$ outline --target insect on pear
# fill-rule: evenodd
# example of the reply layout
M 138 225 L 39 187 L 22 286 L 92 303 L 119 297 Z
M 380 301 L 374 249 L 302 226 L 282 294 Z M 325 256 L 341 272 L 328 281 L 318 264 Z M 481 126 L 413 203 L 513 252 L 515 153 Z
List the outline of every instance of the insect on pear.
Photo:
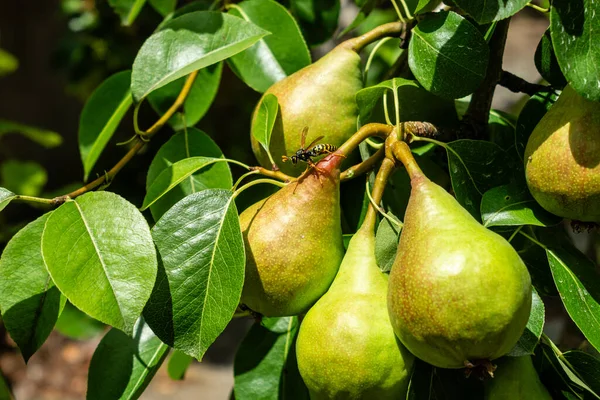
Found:
M 315 144 L 324 138 L 324 136 L 320 136 L 314 140 L 307 146 L 305 146 L 306 137 L 308 132 L 308 127 L 304 127 L 301 134 L 301 142 L 300 149 L 297 150 L 295 154 L 289 157 L 284 155 L 281 160 L 285 162 L 289 160 L 295 165 L 300 161 L 308 163 L 310 167 L 316 168 L 315 164 L 312 159 L 312 157 L 316 157 L 320 155 L 333 153 L 337 148 L 336 146 L 329 144 Z

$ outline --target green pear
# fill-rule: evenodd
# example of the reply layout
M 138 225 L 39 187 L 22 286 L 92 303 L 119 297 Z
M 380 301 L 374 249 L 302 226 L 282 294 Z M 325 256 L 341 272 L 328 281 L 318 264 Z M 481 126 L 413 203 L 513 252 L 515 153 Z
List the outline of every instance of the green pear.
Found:
M 292 182 L 271 196 L 251 206 L 239 216 L 246 249 L 246 259 L 245 280 L 241 299 L 241 303 L 254 311 L 267 317 L 290 316 L 306 312 L 328 289 L 336 274 L 344 254 L 341 229 L 339 195 L 339 167 L 342 157 L 331 155 L 317 164 L 317 168 L 311 169 L 296 182 Z
M 297 176 L 303 171 L 302 167 L 282 162 L 280 157 L 293 155 L 301 146 L 301 134 L 305 126 L 309 128 L 305 143 L 306 147 L 319 136 L 324 136 L 321 142 L 331 144 L 338 147 L 348 139 L 357 129 L 358 108 L 355 99 L 356 93 L 363 88 L 361 69 L 361 58 L 351 46 L 352 41 L 342 43 L 317 61 L 274 84 L 264 93 L 276 95 L 279 103 L 279 112 L 272 133 L 270 143 L 270 152 L 279 168 L 286 174 Z M 267 169 L 272 167 L 266 152 L 251 133 L 252 149 L 260 164 Z M 253 119 L 258 115 L 255 108 Z
M 531 306 L 531 282 L 528 270 L 513 247 L 502 237 L 479 224 L 450 194 L 427 178 L 418 167 L 405 143 L 400 143 L 405 146 L 412 165 L 407 166 L 411 181 L 411 192 L 397 254 L 390 275 L 388 298 L 389 315 L 396 334 L 411 353 L 432 365 L 443 368 L 461 368 L 470 363 L 475 364 L 503 356 L 511 350 L 523 332 L 529 317 Z
M 525 167 L 527 184 L 534 198 L 546 210 L 561 217 L 580 221 L 600 222 L 600 102 L 590 101 L 577 94 L 570 86 L 566 86 L 556 102 L 538 124 L 530 136 L 525 151 Z
M 545 386 L 541 382 L 533 364 L 531 356 L 525 356 L 521 357 L 505 357 L 497 361 L 497 368 L 494 374 L 494 378 L 486 381 L 485 386 L 485 400 L 510 400 L 521 399 L 544 400 L 551 400 L 552 398 Z
M 311 399 L 396 399 L 405 398 L 414 357 L 397 341 L 387 313 L 386 298 L 388 278 L 377 266 L 375 256 L 375 238 L 372 232 L 362 228 L 352 238 L 335 280 L 328 291 L 308 312 L 301 325 L 297 341 L 297 360 L 300 373 L 309 390 Z

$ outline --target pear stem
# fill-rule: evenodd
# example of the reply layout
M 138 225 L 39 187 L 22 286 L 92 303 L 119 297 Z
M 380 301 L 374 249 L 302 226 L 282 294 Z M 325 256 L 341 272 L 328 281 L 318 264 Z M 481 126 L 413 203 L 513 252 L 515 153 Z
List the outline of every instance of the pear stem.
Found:
M 235 199 L 240 193 L 249 188 L 256 185 L 265 183 L 272 184 L 279 187 L 283 187 L 287 185 L 288 184 L 284 183 L 275 180 L 269 179 L 258 179 L 245 184 L 245 185 L 239 188 L 234 191 L 232 197 Z
M 340 181 L 346 181 L 352 179 L 365 173 L 373 169 L 376 164 L 385 156 L 385 148 L 381 147 L 377 152 L 364 161 L 349 168 L 342 172 L 340 176 Z
M 399 141 L 393 144 L 392 151 L 394 157 L 403 163 L 408 173 L 411 180 L 420 176 L 423 176 L 423 172 L 418 165 L 408 145 L 404 142 Z
M 347 157 L 352 151 L 356 149 L 361 142 L 370 137 L 378 136 L 384 139 L 394 130 L 394 126 L 378 123 L 370 123 L 363 126 L 344 143 L 337 149 L 335 153 L 340 154 Z
M 402 21 L 397 21 L 378 26 L 378 27 L 360 36 L 348 40 L 340 44 L 339 46 L 353 50 L 358 53 L 366 46 L 384 37 L 398 35 L 404 32 L 406 28 L 406 23 Z
M 395 163 L 392 159 L 385 157 L 376 176 L 375 181 L 371 195 L 373 203 L 370 203 L 362 225 L 360 231 L 368 230 L 369 233 L 374 233 L 376 221 L 377 221 L 377 211 L 374 204 L 378 205 L 381 201 L 388 180 L 395 168 Z
M 279 180 L 283 182 L 288 183 L 292 181 L 298 179 L 284 173 L 280 170 L 276 171 L 270 170 L 260 166 L 249 167 L 249 171 L 256 171 L 260 174 L 271 178 Z

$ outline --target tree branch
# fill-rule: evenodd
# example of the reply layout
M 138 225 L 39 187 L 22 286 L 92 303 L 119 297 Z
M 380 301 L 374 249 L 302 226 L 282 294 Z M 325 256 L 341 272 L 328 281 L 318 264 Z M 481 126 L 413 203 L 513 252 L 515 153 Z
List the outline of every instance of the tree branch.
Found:
M 184 85 L 181 91 L 173 104 L 157 122 L 141 135 L 136 136 L 135 143 L 118 163 L 110 169 L 107 173 L 82 187 L 66 195 L 59 196 L 52 199 L 53 204 L 59 205 L 70 199 L 74 198 L 99 187 L 105 183 L 109 183 L 118 173 L 144 146 L 149 139 L 160 130 L 183 104 L 190 91 L 194 81 L 199 73 L 195 71 L 188 76 Z
M 484 139 L 488 134 L 488 122 L 492 101 L 496 86 L 500 80 L 502 72 L 502 63 L 505 46 L 510 20 L 510 18 L 498 22 L 489 43 L 490 49 L 490 55 L 486 75 L 479 87 L 473 94 L 467 111 L 463 118 L 462 137 L 473 139 Z
M 515 93 L 521 92 L 526 94 L 532 96 L 536 93 L 542 91 L 551 91 L 551 87 L 539 84 L 530 83 L 522 78 L 511 73 L 503 70 L 498 84 L 502 86 Z

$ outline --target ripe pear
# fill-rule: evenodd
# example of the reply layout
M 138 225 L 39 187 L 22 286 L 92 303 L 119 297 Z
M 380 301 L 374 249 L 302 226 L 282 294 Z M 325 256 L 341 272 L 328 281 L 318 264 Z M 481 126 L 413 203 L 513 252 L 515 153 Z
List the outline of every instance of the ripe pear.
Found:
M 600 103 L 588 100 L 579 95 L 570 86 L 566 86 L 556 102 L 538 124 L 530 136 L 525 151 L 525 167 L 527 184 L 534 198 L 546 210 L 561 217 L 580 221 L 600 222 Z
M 505 357 L 497 361 L 497 368 L 494 374 L 494 378 L 486 381 L 485 386 L 485 400 L 508 400 L 521 399 L 544 400 L 551 400 L 552 398 L 545 386 L 541 382 L 533 364 L 531 356 L 525 356 L 521 357 Z
M 512 349 L 523 332 L 529 317 L 531 306 L 531 280 L 527 269 L 515 250 L 504 238 L 482 226 L 445 190 L 428 179 L 418 167 L 405 143 L 401 143 L 405 148 L 409 161 L 403 160 L 411 178 L 411 192 L 397 254 L 390 275 L 388 298 L 389 315 L 396 334 L 411 353 L 432 365 L 443 368 L 461 368 L 471 363 L 476 364 L 501 357 Z
M 279 103 L 279 112 L 271 135 L 270 150 L 274 160 L 283 172 L 296 177 L 302 172 L 302 168 L 296 167 L 289 162 L 285 163 L 281 161 L 281 156 L 294 154 L 301 146 L 301 134 L 305 126 L 309 128 L 305 143 L 306 147 L 319 136 L 324 136 L 321 142 L 331 144 L 338 147 L 348 139 L 357 129 L 357 117 L 359 112 L 355 99 L 356 93 L 363 88 L 361 69 L 361 59 L 349 41 L 340 44 L 319 60 L 272 85 L 264 94 L 275 94 Z M 267 169 L 272 167 L 266 152 L 251 133 L 252 149 L 260 164 Z M 253 120 L 257 114 L 257 107 L 253 115 Z
M 342 157 L 331 155 L 316 164 L 318 169 L 311 169 L 296 182 L 291 183 L 266 199 L 251 206 L 239 216 L 246 249 L 246 260 L 245 281 L 240 302 L 255 312 L 268 317 L 290 316 L 306 312 L 328 289 L 336 274 L 344 254 L 341 226 L 339 198 L 339 165 Z
M 308 312 L 301 325 L 297 341 L 297 360 L 300 373 L 309 390 L 311 399 L 397 399 L 405 397 L 414 358 L 396 338 L 387 313 L 386 296 L 388 278 L 376 264 L 374 234 L 362 228 L 352 238 L 335 280 L 328 291 Z

